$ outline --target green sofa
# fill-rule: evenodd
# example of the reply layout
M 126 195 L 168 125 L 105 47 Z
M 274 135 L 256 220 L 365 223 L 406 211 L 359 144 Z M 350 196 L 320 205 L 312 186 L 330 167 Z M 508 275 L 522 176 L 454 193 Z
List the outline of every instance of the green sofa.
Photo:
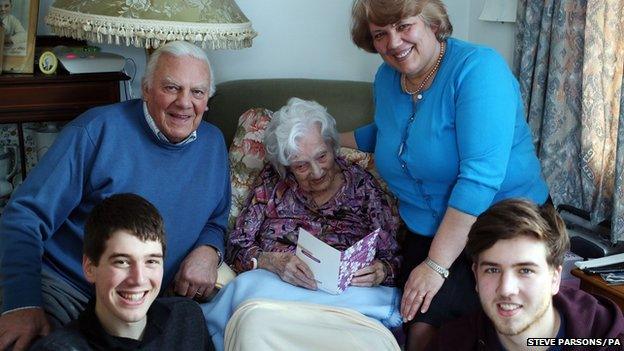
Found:
M 304 99 L 316 101 L 327 108 L 329 113 L 336 119 L 339 131 L 347 131 L 371 122 L 373 115 L 374 108 L 372 96 L 372 84 L 367 82 L 342 81 L 337 80 L 297 79 L 255 79 L 251 80 L 240 80 L 225 82 L 217 85 L 216 94 L 209 100 L 209 110 L 204 114 L 204 119 L 214 124 L 220 128 L 225 136 L 226 144 L 230 145 L 236 129 L 239 116 L 250 108 L 260 107 L 275 111 L 285 104 L 290 97 L 298 97 Z

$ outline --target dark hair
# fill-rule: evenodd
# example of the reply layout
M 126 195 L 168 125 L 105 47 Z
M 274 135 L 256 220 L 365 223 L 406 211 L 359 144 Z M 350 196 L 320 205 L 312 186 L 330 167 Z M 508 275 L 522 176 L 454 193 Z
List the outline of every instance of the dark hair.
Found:
M 156 241 L 161 243 L 164 255 L 166 246 L 165 242 L 164 223 L 162 218 L 158 211 L 150 202 L 138 195 L 129 193 L 123 193 L 110 196 L 94 207 L 86 221 L 83 248 L 83 252 L 96 266 L 106 248 L 106 243 L 115 231 L 124 230 L 143 241 Z
M 499 202 L 480 215 L 472 226 L 468 235 L 468 239 L 465 250 L 476 264 L 479 254 L 493 246 L 497 241 L 515 238 L 521 236 L 531 236 L 545 243 L 547 251 L 547 263 L 552 267 L 557 267 L 563 264 L 565 252 L 569 250 L 570 243 L 564 222 L 551 204 L 539 206 L 530 201 L 519 199 L 510 199 Z
M 373 53 L 377 52 L 373 44 L 373 40 L 369 28 L 369 22 L 381 26 L 397 23 L 404 18 L 414 16 L 420 16 L 427 25 L 436 28 L 435 32 L 437 40 L 441 42 L 445 40 L 451 35 L 453 28 L 448 16 L 445 5 L 439 0 L 355 0 L 352 7 L 352 13 L 351 36 L 355 45 L 364 50 Z

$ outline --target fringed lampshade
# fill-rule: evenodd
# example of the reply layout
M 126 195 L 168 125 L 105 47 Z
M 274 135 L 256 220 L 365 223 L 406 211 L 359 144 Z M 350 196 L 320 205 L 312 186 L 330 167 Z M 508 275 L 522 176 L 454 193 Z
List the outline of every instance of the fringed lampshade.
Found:
M 57 35 L 102 43 L 141 47 L 148 49 L 154 49 L 169 41 L 181 40 L 188 41 L 209 49 L 240 49 L 252 46 L 252 40 L 257 34 L 253 29 L 251 23 L 233 0 L 81 0 L 56 0 L 50 8 L 45 21 Z

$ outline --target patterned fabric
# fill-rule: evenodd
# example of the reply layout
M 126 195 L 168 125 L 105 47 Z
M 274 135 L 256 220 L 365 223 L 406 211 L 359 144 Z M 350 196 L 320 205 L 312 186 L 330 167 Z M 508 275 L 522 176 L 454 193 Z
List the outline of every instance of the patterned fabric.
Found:
M 610 218 L 612 223 L 612 240 L 624 240 L 624 198 L 622 170 L 624 166 L 624 148 L 619 140 L 624 140 L 624 128 L 619 128 L 621 117 L 622 74 L 624 55 L 624 4 L 617 0 L 519 0 L 514 67 L 519 79 L 530 126 L 532 130 L 545 177 L 555 204 L 569 204 L 591 213 L 592 222 L 596 223 Z
M 189 0 L 177 3 L 173 6 L 170 2 L 162 1 L 138 0 L 109 0 L 104 2 L 100 0 L 55 0 L 54 7 L 86 14 L 95 14 L 114 17 L 121 17 L 139 19 L 169 19 L 189 22 L 218 23 L 242 23 L 248 21 L 233 1 L 215 0 Z
M 624 241 L 624 231 L 622 227 L 624 212 L 613 212 L 614 199 L 621 204 L 624 199 L 613 197 L 616 179 L 616 149 L 624 150 L 622 144 L 617 145 L 620 110 L 622 81 L 624 66 L 624 3 L 620 0 L 588 0 L 585 27 L 585 46 L 583 62 L 583 87 L 581 125 L 581 162 L 583 181 L 583 198 L 590 201 L 592 216 L 595 221 L 601 221 L 608 218 L 613 213 L 612 219 L 616 236 Z M 624 168 L 624 164 L 619 162 L 619 168 Z M 624 134 L 624 130 L 620 130 L 619 134 Z
M 251 46 L 252 40 L 257 34 L 244 14 L 233 0 L 186 0 L 173 2 L 160 0 L 57 0 L 49 8 L 45 19 L 47 24 L 56 35 L 104 43 L 122 45 L 151 48 L 157 48 L 166 42 L 179 40 L 192 42 L 211 49 L 240 49 Z
M 265 130 L 272 116 L 272 112 L 268 110 L 260 108 L 254 108 L 245 112 L 240 116 L 237 129 L 229 151 L 229 159 L 231 170 L 231 185 L 232 193 L 231 206 L 229 220 L 229 230 L 233 229 L 236 219 L 243 207 L 246 203 L 249 191 L 256 178 L 264 166 L 265 152 L 264 146 L 262 142 Z
M 294 177 L 290 173 L 282 180 L 271 165 L 267 164 L 258 178 L 246 206 L 241 212 L 237 220 L 236 227 L 230 235 L 228 248 L 227 261 L 237 273 L 253 269 L 252 259 L 260 252 L 295 252 L 298 228 L 302 228 L 326 243 L 339 250 L 345 250 L 377 228 L 381 228 L 376 258 L 385 263 L 388 274 L 383 284 L 393 284 L 400 261 L 397 242 L 395 237 L 399 222 L 374 177 L 359 167 L 337 157 L 336 161 L 341 169 L 345 182 L 341 189 L 326 203 L 319 207 L 300 189 Z

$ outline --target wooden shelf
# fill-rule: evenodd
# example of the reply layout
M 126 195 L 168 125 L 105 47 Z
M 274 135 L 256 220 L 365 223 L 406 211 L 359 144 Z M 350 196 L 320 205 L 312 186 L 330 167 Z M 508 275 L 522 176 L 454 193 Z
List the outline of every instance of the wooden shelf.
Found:
M 52 121 L 65 121 L 70 120 L 90 108 L 119 101 L 120 97 L 119 82 L 130 78 L 119 71 L 112 73 L 105 73 L 44 75 L 40 74 L 28 75 L 0 75 L 0 123 L 14 123 Z
M 30 74 L 6 74 L 0 75 L 0 124 L 16 123 L 18 128 L 19 149 L 21 164 L 22 177 L 26 176 L 26 163 L 23 128 L 23 123 L 37 122 L 68 121 L 73 119 L 85 111 L 93 107 L 114 103 L 120 101 L 120 81 L 130 80 L 128 76 L 121 72 L 78 74 L 70 74 L 61 71 L 54 75 L 45 75 L 40 73 Z
M 571 271 L 571 274 L 579 278 L 581 282 L 579 287 L 583 290 L 590 293 L 600 295 L 608 298 L 613 301 L 624 311 L 624 285 L 609 285 L 604 281 L 600 275 L 590 275 L 586 274 L 581 270 L 576 268 Z

